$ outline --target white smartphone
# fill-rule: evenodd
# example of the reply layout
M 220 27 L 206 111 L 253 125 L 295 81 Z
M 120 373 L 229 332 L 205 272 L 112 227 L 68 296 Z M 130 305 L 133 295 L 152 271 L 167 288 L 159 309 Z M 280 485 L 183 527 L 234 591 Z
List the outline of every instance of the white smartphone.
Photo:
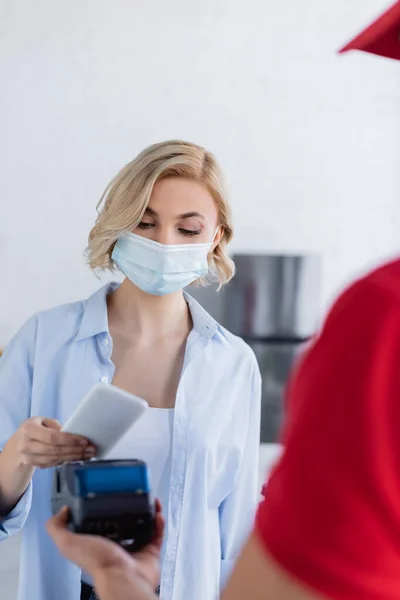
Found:
M 95 385 L 81 402 L 63 427 L 62 431 L 82 436 L 91 441 L 97 447 L 96 458 L 100 458 L 107 454 L 130 428 L 142 415 L 148 407 L 148 403 L 142 399 L 110 384 L 99 383 Z

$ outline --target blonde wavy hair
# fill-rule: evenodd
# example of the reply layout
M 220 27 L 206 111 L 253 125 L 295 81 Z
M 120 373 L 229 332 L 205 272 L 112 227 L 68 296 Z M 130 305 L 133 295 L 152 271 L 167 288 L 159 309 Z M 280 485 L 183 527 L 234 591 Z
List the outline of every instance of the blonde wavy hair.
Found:
M 86 252 L 89 265 L 94 271 L 107 269 L 114 270 L 116 266 L 111 257 L 114 246 L 118 238 L 135 229 L 142 219 L 150 200 L 154 184 L 163 179 L 173 177 L 182 177 L 196 182 L 205 186 L 212 196 L 218 209 L 219 221 L 223 233 L 220 241 L 209 256 L 210 274 L 198 282 L 203 285 L 211 281 L 217 281 L 220 287 L 230 281 L 235 271 L 234 263 L 226 253 L 226 246 L 231 241 L 233 234 L 230 206 L 228 202 L 221 170 L 213 154 L 194 144 L 182 141 L 167 141 L 150 146 L 143 151 L 132 161 L 125 166 L 107 186 L 97 206 L 98 216 L 89 236 L 89 242 Z

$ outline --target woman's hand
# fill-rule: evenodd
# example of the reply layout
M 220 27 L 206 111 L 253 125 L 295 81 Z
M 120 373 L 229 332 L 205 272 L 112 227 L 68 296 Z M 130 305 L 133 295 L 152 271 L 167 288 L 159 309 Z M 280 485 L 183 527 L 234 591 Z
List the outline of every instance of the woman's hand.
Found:
M 82 460 L 88 460 L 95 456 L 95 448 L 85 439 L 80 436 L 74 435 L 61 431 L 61 424 L 56 420 L 39 417 L 34 417 L 23 422 L 10 441 L 14 449 L 18 463 L 21 465 L 29 467 L 47 468 L 57 466 L 66 462 Z
M 68 517 L 68 510 L 64 509 L 48 522 L 47 529 L 62 554 L 68 559 L 78 565 L 93 578 L 96 593 L 101 600 L 152 600 L 156 597 L 154 591 L 159 584 L 160 574 L 160 552 L 162 544 L 164 529 L 164 522 L 161 512 L 161 505 L 157 500 L 156 507 L 156 531 L 153 541 L 139 552 L 132 555 L 112 541 L 98 536 L 82 535 L 75 534 L 67 529 Z
M 0 454 L 0 517 L 6 517 L 16 505 L 27 489 L 32 478 L 35 467 L 43 469 L 56 466 L 67 462 L 91 459 L 95 454 L 95 448 L 84 438 L 61 431 L 61 424 L 56 420 L 39 417 L 34 417 L 23 422 L 16 432 L 8 441 Z

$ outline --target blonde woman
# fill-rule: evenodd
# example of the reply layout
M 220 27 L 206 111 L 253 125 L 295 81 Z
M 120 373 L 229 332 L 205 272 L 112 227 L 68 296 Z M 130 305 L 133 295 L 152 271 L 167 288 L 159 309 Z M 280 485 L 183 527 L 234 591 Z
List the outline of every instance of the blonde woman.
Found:
M 231 216 L 219 168 L 212 154 L 193 144 L 175 141 L 152 145 L 121 170 L 105 191 L 96 223 L 89 236 L 88 257 L 92 269 L 118 269 L 126 276 L 121 285 L 110 283 L 86 300 L 52 309 L 31 318 L 8 345 L 0 362 L 0 492 L 1 503 L 0 540 L 24 528 L 19 600 L 75 600 L 94 597 L 88 578 L 58 553 L 44 530 L 50 511 L 51 467 L 66 461 L 91 458 L 95 451 L 86 440 L 60 432 L 60 427 L 90 388 L 98 381 L 109 382 L 146 399 L 151 407 L 144 418 L 116 445 L 112 457 L 143 458 L 151 468 L 153 492 L 162 500 L 166 522 L 166 535 L 162 554 L 161 597 L 165 600 L 209 600 L 216 598 L 252 524 L 257 500 L 257 473 L 260 415 L 260 373 L 253 353 L 244 342 L 223 329 L 182 289 L 195 282 L 202 284 L 212 277 L 222 285 L 232 278 L 235 269 L 225 250 L 232 236 Z

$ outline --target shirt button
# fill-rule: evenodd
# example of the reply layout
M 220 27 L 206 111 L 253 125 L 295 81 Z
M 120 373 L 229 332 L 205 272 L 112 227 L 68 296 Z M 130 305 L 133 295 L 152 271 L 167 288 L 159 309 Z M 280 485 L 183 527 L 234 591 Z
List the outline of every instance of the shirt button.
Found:
M 104 346 L 108 346 L 109 344 L 109 339 L 107 338 L 105 338 L 103 342 Z
M 108 377 L 104 376 L 101 379 L 101 383 L 103 383 L 107 384 L 109 381 Z

